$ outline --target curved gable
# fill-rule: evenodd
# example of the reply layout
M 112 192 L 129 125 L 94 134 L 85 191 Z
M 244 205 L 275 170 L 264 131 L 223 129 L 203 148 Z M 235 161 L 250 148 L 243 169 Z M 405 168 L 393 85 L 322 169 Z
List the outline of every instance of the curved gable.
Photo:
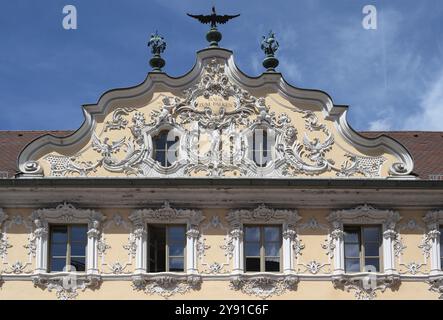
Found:
M 347 107 L 334 105 L 330 96 L 321 91 L 300 89 L 290 86 L 279 73 L 267 72 L 256 78 L 247 77 L 235 65 L 232 52 L 224 49 L 213 48 L 198 51 L 196 64 L 190 72 L 180 78 L 173 78 L 161 72 L 151 72 L 143 83 L 132 88 L 112 90 L 104 94 L 95 105 L 84 106 L 85 121 L 80 129 L 69 137 L 59 138 L 48 135 L 33 141 L 22 152 L 19 158 L 19 166 L 22 176 L 47 177 L 184 177 L 206 176 L 210 177 L 313 178 L 412 178 L 413 162 L 411 156 L 401 144 L 386 136 L 371 139 L 365 138 L 351 129 L 346 119 Z M 174 132 L 175 142 L 170 166 L 165 167 L 155 160 L 156 138 L 163 130 Z M 265 145 L 269 150 L 269 158 L 264 165 L 258 165 L 253 155 L 254 133 L 258 129 L 265 132 L 270 142 Z

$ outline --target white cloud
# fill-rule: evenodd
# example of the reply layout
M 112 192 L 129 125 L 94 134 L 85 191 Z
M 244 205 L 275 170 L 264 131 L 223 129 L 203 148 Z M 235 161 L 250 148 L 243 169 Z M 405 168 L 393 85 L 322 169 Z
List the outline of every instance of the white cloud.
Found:
M 432 83 L 427 91 L 422 95 L 419 110 L 408 117 L 404 125 L 404 129 L 425 130 L 430 130 L 443 131 L 443 67 L 435 79 Z
M 372 131 L 387 131 L 391 130 L 392 126 L 392 124 L 390 120 L 386 118 L 385 119 L 381 119 L 375 120 L 369 123 L 369 130 Z

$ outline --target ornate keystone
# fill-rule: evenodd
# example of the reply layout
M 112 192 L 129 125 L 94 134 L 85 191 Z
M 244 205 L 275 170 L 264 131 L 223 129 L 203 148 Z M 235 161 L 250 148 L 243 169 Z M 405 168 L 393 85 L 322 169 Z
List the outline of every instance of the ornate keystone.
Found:
M 275 68 L 279 65 L 279 62 L 277 58 L 275 58 L 275 53 L 278 49 L 279 48 L 279 44 L 275 37 L 275 36 L 274 32 L 270 31 L 268 35 L 269 36 L 263 36 L 263 39 L 261 44 L 261 48 L 264 52 L 266 55 L 265 59 L 263 61 L 263 65 L 267 70 L 267 72 L 275 72 Z
M 154 72 L 162 72 L 162 69 L 165 65 L 165 61 L 161 56 L 161 54 L 165 51 L 166 47 L 166 42 L 165 42 L 163 37 L 158 34 L 157 30 L 155 34 L 151 34 L 151 37 L 148 43 L 148 47 L 151 47 L 151 52 L 153 56 L 150 60 L 150 65 L 153 69 Z

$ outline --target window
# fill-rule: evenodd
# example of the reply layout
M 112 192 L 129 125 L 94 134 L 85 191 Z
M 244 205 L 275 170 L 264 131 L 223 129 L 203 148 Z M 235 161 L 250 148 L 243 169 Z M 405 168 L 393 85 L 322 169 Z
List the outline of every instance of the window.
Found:
M 253 133 L 252 142 L 252 158 L 256 165 L 260 167 L 266 167 L 271 158 L 271 151 L 270 144 L 268 140 L 268 131 L 265 129 L 255 129 Z
M 87 235 L 87 225 L 54 225 L 50 227 L 50 248 L 49 263 L 51 272 L 64 271 L 65 266 L 71 266 L 75 267 L 75 271 L 86 271 L 86 257 Z M 67 267 L 65 271 L 71 271 Z
M 186 226 L 176 225 L 167 226 L 159 225 L 149 225 L 148 228 L 149 246 L 148 253 L 148 272 L 183 272 L 185 267 L 186 230 Z
M 278 226 L 247 226 L 243 229 L 245 230 L 244 239 L 245 265 L 245 272 L 281 272 L 280 254 L 282 238 L 281 237 L 281 228 Z
M 345 261 L 345 272 L 359 272 L 370 271 L 369 266 L 375 267 L 376 271 L 380 273 L 381 242 L 381 228 L 377 226 L 344 226 L 344 243 L 345 247 L 344 251 Z
M 178 155 L 177 147 L 176 149 L 175 145 L 177 141 L 178 143 L 179 138 L 177 135 L 174 140 L 168 141 L 168 136 L 170 131 L 166 130 L 162 130 L 158 135 L 153 138 L 154 151 L 153 152 L 153 157 L 161 166 L 166 167 L 170 167 L 176 159 Z
M 440 256 L 440 264 L 441 262 L 440 266 L 443 271 L 443 227 L 440 227 Z

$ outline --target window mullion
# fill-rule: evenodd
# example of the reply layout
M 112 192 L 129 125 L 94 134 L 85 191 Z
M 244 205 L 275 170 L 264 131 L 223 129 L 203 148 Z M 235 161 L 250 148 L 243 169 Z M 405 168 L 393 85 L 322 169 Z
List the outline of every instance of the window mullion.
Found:
M 360 227 L 359 235 L 360 247 L 360 260 L 361 258 L 360 265 L 360 270 L 363 272 L 365 269 L 365 258 L 364 241 L 364 227 Z
M 70 226 L 67 226 L 67 244 L 66 261 L 66 267 L 69 266 L 70 266 L 71 262 L 71 243 L 70 245 L 71 239 L 71 230 Z M 72 271 L 70 267 L 69 270 L 70 271 Z
M 260 260 L 261 264 L 260 268 L 261 272 L 265 272 L 266 271 L 265 264 L 265 255 L 264 238 L 264 228 L 262 225 L 260 228 Z
M 169 226 L 166 226 L 165 229 L 165 234 L 166 232 L 165 239 L 165 254 L 166 264 L 165 268 L 166 272 L 169 272 Z

